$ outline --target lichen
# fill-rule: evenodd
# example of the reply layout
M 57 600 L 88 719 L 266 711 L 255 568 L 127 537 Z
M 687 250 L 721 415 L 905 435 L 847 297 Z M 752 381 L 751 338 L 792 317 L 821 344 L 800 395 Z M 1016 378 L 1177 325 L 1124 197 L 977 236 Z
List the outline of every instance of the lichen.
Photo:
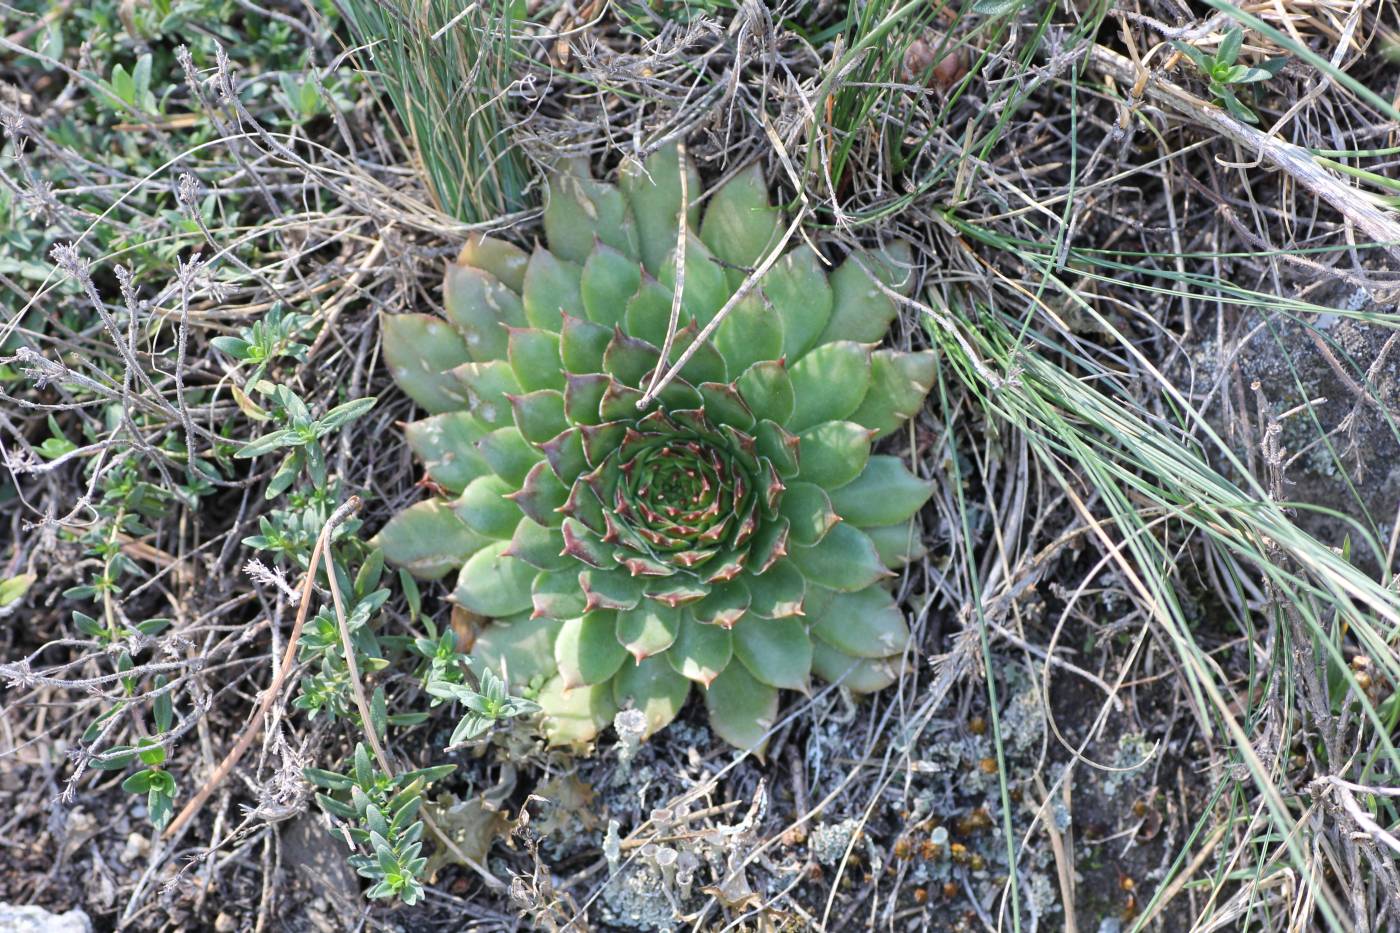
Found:
M 858 819 L 847 819 L 834 823 L 819 823 L 813 828 L 808 841 L 809 851 L 814 859 L 820 864 L 827 866 L 834 866 L 840 863 L 850 847 L 852 840 L 861 825 Z

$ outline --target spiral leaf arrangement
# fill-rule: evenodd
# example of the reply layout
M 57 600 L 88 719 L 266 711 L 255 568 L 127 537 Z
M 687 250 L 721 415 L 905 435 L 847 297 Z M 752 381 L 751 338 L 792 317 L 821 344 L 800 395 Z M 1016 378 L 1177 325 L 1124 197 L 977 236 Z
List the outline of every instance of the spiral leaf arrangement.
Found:
M 782 222 L 755 167 L 715 190 L 704 213 L 682 206 L 682 189 L 700 190 L 693 167 L 671 147 L 623 168 L 617 187 L 591 178 L 585 165 L 572 164 L 549 180 L 544 225 L 548 245 L 528 253 L 502 240 L 475 236 L 445 274 L 445 316 L 400 313 L 383 319 L 383 355 L 401 389 L 431 414 L 406 426 L 407 442 L 444 495 L 415 504 L 389 521 L 378 539 L 388 559 L 425 579 L 457 572 L 455 603 L 490 620 L 472 651 L 519 683 L 535 680 L 547 734 L 555 744 L 587 742 L 623 707 L 643 711 L 650 734 L 670 723 L 698 684 L 715 733 L 739 748 L 759 749 L 776 717 L 781 689 L 807 690 L 812 673 L 864 692 L 893 683 L 910 633 L 885 581 L 920 552 L 913 519 L 932 491 L 896 457 L 871 453 L 874 441 L 894 431 L 921 407 L 935 375 L 932 353 L 877 348 L 897 311 L 885 287 L 896 288 L 901 258 L 893 252 L 852 254 L 829 275 L 811 248 L 802 245 L 780 256 L 724 316 L 708 341 L 696 339 L 782 239 Z M 683 368 L 644 406 L 647 390 L 689 350 Z M 672 328 L 677 253 L 684 254 L 679 314 Z

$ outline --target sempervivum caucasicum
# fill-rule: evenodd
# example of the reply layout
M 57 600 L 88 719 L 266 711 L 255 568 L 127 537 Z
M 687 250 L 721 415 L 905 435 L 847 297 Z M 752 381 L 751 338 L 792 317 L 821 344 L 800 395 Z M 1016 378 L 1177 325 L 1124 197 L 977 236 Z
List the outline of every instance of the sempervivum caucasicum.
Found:
M 577 163 L 549 180 L 544 225 L 548 245 L 528 253 L 500 239 L 474 237 L 446 272 L 444 315 L 403 314 L 384 317 L 383 351 L 396 382 L 431 416 L 407 425 L 407 441 L 445 496 L 417 503 L 391 520 L 379 537 L 387 558 L 426 579 L 457 571 L 456 604 L 491 619 L 472 651 L 518 684 L 535 681 L 547 733 L 556 744 L 588 741 L 620 708 L 637 707 L 653 733 L 675 718 L 695 684 L 702 688 L 713 731 L 737 747 L 758 748 L 776 718 L 780 689 L 807 690 L 812 673 L 867 692 L 894 681 L 909 632 L 887 582 L 919 549 L 913 518 L 932 490 L 895 456 L 872 453 L 872 445 L 920 409 L 934 376 L 931 353 L 878 349 L 897 308 L 875 277 L 896 289 L 902 276 L 894 252 L 852 254 L 828 276 L 813 250 L 801 245 L 775 261 L 651 404 L 638 408 L 656 373 L 671 322 L 682 193 L 679 154 L 672 147 L 624 168 L 618 187 L 596 181 Z M 689 207 L 680 317 L 668 363 L 675 362 L 782 238 L 782 222 L 755 167 L 715 191 L 703 215 Z M 688 190 L 700 185 L 687 161 Z

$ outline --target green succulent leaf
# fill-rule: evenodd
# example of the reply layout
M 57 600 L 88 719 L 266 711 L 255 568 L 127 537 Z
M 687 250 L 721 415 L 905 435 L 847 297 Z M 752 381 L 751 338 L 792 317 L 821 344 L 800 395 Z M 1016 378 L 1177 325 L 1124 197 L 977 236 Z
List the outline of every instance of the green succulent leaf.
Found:
M 627 300 L 622 316 L 621 329 L 630 336 L 646 342 L 657 348 L 664 344 L 669 327 L 674 293 L 649 276 L 644 278 L 636 292 Z M 691 316 L 683 310 L 678 318 L 678 326 L 685 324 Z
M 914 291 L 913 254 L 910 244 L 903 240 L 894 240 L 877 249 L 863 253 L 862 258 L 871 274 L 896 293 L 908 297 Z
M 732 640 L 730 631 L 723 627 L 697 621 L 691 612 L 683 614 L 675 642 L 664 656 L 678 674 L 707 687 L 728 666 L 732 655 Z
M 679 714 L 690 691 L 690 680 L 674 670 L 663 657 L 651 657 L 632 664 L 624 664 L 613 681 L 614 701 L 619 708 L 635 708 L 644 714 L 647 724 L 645 739 L 667 725 Z
M 916 527 L 912 521 L 899 524 L 864 528 L 865 533 L 871 538 L 883 563 L 889 568 L 899 568 L 923 557 L 926 551 Z
M 705 697 L 711 728 L 724 740 L 735 747 L 761 755 L 767 743 L 768 733 L 776 722 L 778 710 L 778 690 L 755 679 L 743 664 L 730 664 L 709 684 Z
M 594 739 L 600 730 L 610 723 L 617 711 L 610 682 L 567 689 L 562 676 L 556 675 L 547 682 L 536 699 L 542 711 L 542 726 L 549 743 L 554 746 L 581 745 Z
M 837 525 L 814 546 L 793 546 L 789 558 L 808 580 L 817 581 L 824 587 L 841 591 L 853 591 L 862 589 L 890 575 L 868 535 L 844 522 Z
M 633 159 L 624 160 L 619 184 L 629 200 L 638 231 L 641 256 L 645 268 L 653 275 L 657 275 L 675 246 L 681 207 L 680 162 L 678 148 L 669 144 L 652 155 L 643 163 Z M 690 200 L 697 202 L 702 190 L 698 173 L 687 157 L 685 164 Z M 693 227 L 698 221 L 699 208 L 687 205 L 687 223 Z
M 751 364 L 739 377 L 736 384 L 741 396 L 757 418 L 768 420 L 777 425 L 786 424 L 795 409 L 795 392 L 787 367 L 779 360 L 767 360 Z
M 732 632 L 734 653 L 756 680 L 777 688 L 807 691 L 811 672 L 813 651 L 806 625 L 798 618 L 765 619 L 749 618 L 735 626 Z
M 603 356 L 603 370 L 619 381 L 622 385 L 635 388 L 640 386 L 655 369 L 660 358 L 660 347 L 647 341 L 633 337 L 619 330 L 615 331 Z
M 803 482 L 791 482 L 783 492 L 780 506 L 781 514 L 789 520 L 789 540 L 796 545 L 811 546 L 820 542 L 834 526 L 846 517 L 833 508 L 833 499 L 819 486 Z
M 459 493 L 474 479 L 486 473 L 491 469 L 477 450 L 477 445 L 486 433 L 486 428 L 476 418 L 464 411 L 453 411 L 406 424 L 405 429 L 406 441 L 416 457 L 424 466 L 430 478 L 450 493 Z
M 509 329 L 508 346 L 509 361 L 519 386 L 526 392 L 541 390 L 563 390 L 565 386 L 564 373 L 561 366 L 560 333 L 522 327 Z
M 558 527 L 564 519 L 560 511 L 567 499 L 568 489 L 558 480 L 548 462 L 537 462 L 527 473 L 519 490 L 510 494 L 510 498 L 524 515 L 538 524 L 548 527 Z
M 539 570 L 552 571 L 562 570 L 575 566 L 572 558 L 564 554 L 564 539 L 560 528 L 542 525 L 522 515 L 512 537 L 506 554 L 519 558 Z
M 537 570 L 521 560 L 504 554 L 510 542 L 498 540 L 477 551 L 462 567 L 452 599 L 465 608 L 484 616 L 499 618 L 532 609 L 532 585 Z
M 818 639 L 812 645 L 812 670 L 827 682 L 838 683 L 858 693 L 870 693 L 885 689 L 898 680 L 902 670 L 901 658 L 895 657 L 869 659 L 852 657 Z
M 751 431 L 755 424 L 754 415 L 734 386 L 728 383 L 704 382 L 698 387 L 705 415 L 717 425 L 728 425 L 744 432 Z
M 701 239 L 718 259 L 732 267 L 726 270 L 730 289 L 736 289 L 746 277 L 745 269 L 755 267 L 780 239 L 782 222 L 778 211 L 770 205 L 765 181 L 760 167 L 756 163 L 739 172 L 713 194 L 701 226 Z
M 487 668 L 507 678 L 509 683 L 518 687 L 528 685 L 531 681 L 552 677 L 557 669 L 553 650 L 563 623 L 555 620 L 538 620 L 529 618 L 527 613 L 512 618 L 496 621 L 486 626 L 478 635 L 472 649 L 473 656 Z
M 802 480 L 816 484 L 830 491 L 836 490 L 855 479 L 865 468 L 869 459 L 873 432 L 853 422 L 833 421 L 809 429 L 799 434 L 798 475 Z
M 427 411 L 434 414 L 447 412 L 462 408 L 466 400 L 461 388 L 449 371 L 470 359 L 465 339 L 439 317 L 413 313 L 381 316 L 381 322 L 384 358 L 395 381 L 405 393 Z
M 684 288 L 682 295 L 682 307 L 690 318 L 702 326 L 710 321 L 733 293 L 723 268 L 699 238 L 689 233 L 686 247 Z M 657 279 L 668 295 L 673 295 L 675 287 L 675 259 L 674 250 L 662 267 Z M 666 304 L 669 312 L 670 300 Z
M 457 264 L 475 267 L 489 273 L 518 295 L 523 288 L 524 277 L 529 255 L 513 244 L 503 240 L 478 234 L 470 234 L 457 259 Z
M 870 587 L 856 591 L 836 593 L 821 613 L 809 619 L 813 636 L 846 654 L 862 658 L 881 658 L 901 653 L 907 645 L 910 633 L 903 614 L 889 594 L 879 587 Z
M 616 615 L 616 639 L 638 662 L 666 651 L 675 642 L 680 626 L 680 613 L 678 609 L 662 604 L 650 599 L 643 599 L 635 608 L 619 610 Z
M 512 410 L 507 400 L 510 395 L 519 394 L 522 390 L 509 363 L 502 359 L 483 362 L 469 362 L 456 367 L 450 372 L 466 396 L 468 410 L 489 428 L 495 429 L 512 423 Z
M 742 373 L 751 366 L 768 361 L 776 361 L 783 353 L 783 323 L 781 317 L 764 303 L 757 291 L 752 291 L 741 299 L 730 311 L 715 332 L 714 343 L 731 373 Z
M 790 361 L 798 359 L 816 344 L 831 317 L 834 304 L 834 293 L 818 255 L 806 246 L 800 246 L 779 259 L 769 270 L 762 281 L 762 291 L 782 322 L 783 342 L 783 357 Z
M 805 355 L 792 367 L 790 375 L 795 401 L 794 411 L 784 425 L 789 431 L 798 432 L 825 422 L 843 420 L 857 410 L 871 385 L 871 352 L 869 346 L 848 341 L 838 341 L 819 346 Z
M 565 313 L 562 319 L 562 327 L 560 339 L 560 353 L 564 366 L 568 373 L 595 379 L 601 376 L 604 354 L 613 337 L 613 330 L 600 324 Z M 566 383 L 571 385 L 573 381 L 566 377 Z
M 803 613 L 806 592 L 808 587 L 805 577 L 790 560 L 779 560 L 762 574 L 745 576 L 745 584 L 750 596 L 750 608 L 753 613 L 763 618 L 783 618 Z
M 880 341 L 897 315 L 897 308 L 893 300 L 881 290 L 871 270 L 879 267 L 871 255 L 859 251 L 850 255 L 831 275 L 830 282 L 833 295 L 833 306 L 831 316 L 820 338 L 821 343 L 846 340 L 867 343 Z
M 798 475 L 801 455 L 801 439 L 785 430 L 770 420 L 764 419 L 757 424 L 755 430 L 755 443 L 758 453 L 772 465 L 781 478 L 788 479 Z
M 580 574 L 580 584 L 586 595 L 588 609 L 608 609 L 633 610 L 642 600 L 643 582 L 626 571 L 620 570 L 586 570 Z
M 515 425 L 527 442 L 538 445 L 556 436 L 569 426 L 564 411 L 564 397 L 561 391 L 543 389 L 507 397 L 513 411 Z
M 505 480 L 496 475 L 484 475 L 472 481 L 452 506 L 459 518 L 480 535 L 487 538 L 508 539 L 512 537 L 521 518 L 520 510 L 514 503 L 503 497 L 515 491 Z
M 393 516 L 374 539 L 374 545 L 382 551 L 386 560 L 395 566 L 403 568 L 419 579 L 436 579 L 462 566 L 464 562 L 488 543 L 487 539 L 473 530 L 456 515 L 448 503 L 438 500 L 430 500 L 417 503 Z
M 518 429 L 512 425 L 485 433 L 476 444 L 477 452 L 494 473 L 516 488 L 523 483 L 527 474 L 543 458 L 538 450 L 527 442 Z
M 584 262 L 594 248 L 595 241 L 599 240 L 635 259 L 638 255 L 636 230 L 630 218 L 626 202 L 620 192 L 612 186 L 587 177 L 587 164 L 575 161 L 568 171 L 549 173 L 546 182 L 544 225 L 551 250 L 561 258 L 578 263 Z
M 557 572 L 543 571 L 536 575 L 532 586 L 533 618 L 567 619 L 581 616 L 585 610 L 585 599 L 578 585 L 577 571 L 570 568 Z
M 519 295 L 490 273 L 471 266 L 449 264 L 444 283 L 444 309 L 447 319 L 463 337 L 471 360 L 483 361 L 504 358 L 507 348 L 507 327 L 525 327 L 526 318 Z
M 542 248 L 537 248 L 531 256 L 526 271 L 522 296 L 525 316 L 530 326 L 546 330 L 559 331 L 564 313 L 582 317 L 583 309 L 580 287 L 582 269 L 575 263 L 564 261 Z
M 729 629 L 741 620 L 749 610 L 751 599 L 747 586 L 741 581 L 737 580 L 716 585 L 708 595 L 689 606 L 689 615 L 703 625 Z
M 563 622 L 554 645 L 554 657 L 566 687 L 602 684 L 612 678 L 629 659 L 627 652 L 617 639 L 615 613 L 611 611 L 595 611 Z
M 921 409 L 935 379 L 936 361 L 932 351 L 908 352 L 878 350 L 871 356 L 871 384 L 866 396 L 849 420 L 875 430 L 877 439 L 892 432 Z
M 831 493 L 831 504 L 842 519 L 858 527 L 881 526 L 905 523 L 927 502 L 933 491 L 933 484 L 912 474 L 900 458 L 886 455 L 877 455 L 870 457 L 862 473 L 852 481 Z
M 589 320 L 610 330 L 615 326 L 623 324 L 628 303 L 641 287 L 641 270 L 636 261 L 600 242 L 586 260 L 582 270 L 580 287 L 582 303 Z M 588 370 L 573 370 L 579 372 L 597 371 L 596 367 Z

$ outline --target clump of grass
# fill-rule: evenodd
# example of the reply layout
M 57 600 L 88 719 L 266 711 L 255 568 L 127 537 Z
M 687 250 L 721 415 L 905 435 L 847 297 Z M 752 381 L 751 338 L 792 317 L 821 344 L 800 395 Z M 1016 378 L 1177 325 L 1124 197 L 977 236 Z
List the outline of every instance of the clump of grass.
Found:
M 395 113 L 412 140 L 414 153 L 439 209 L 467 223 L 485 222 L 525 207 L 530 173 L 510 133 L 511 120 L 506 97 L 509 84 L 514 5 L 502 2 L 463 4 L 440 0 L 341 0 L 343 13 L 363 47 L 363 64 L 380 75 Z

